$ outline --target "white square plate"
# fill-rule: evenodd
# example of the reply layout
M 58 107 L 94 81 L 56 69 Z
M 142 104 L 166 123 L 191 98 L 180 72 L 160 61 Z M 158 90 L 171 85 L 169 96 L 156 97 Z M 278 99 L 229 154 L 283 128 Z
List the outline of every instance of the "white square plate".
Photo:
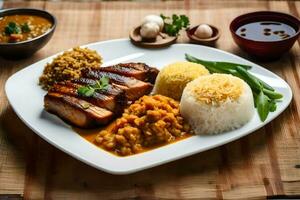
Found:
M 104 59 L 105 65 L 114 64 L 121 62 L 135 61 L 144 62 L 151 66 L 159 68 L 175 61 L 185 60 L 184 54 L 188 53 L 196 57 L 209 60 L 234 62 L 253 66 L 251 72 L 272 86 L 284 96 L 281 102 L 279 103 L 276 111 L 270 114 L 265 122 L 261 122 L 256 112 L 251 121 L 239 129 L 221 134 L 212 136 L 193 136 L 184 140 L 143 153 L 126 157 L 117 157 L 105 151 L 90 143 L 73 131 L 70 126 L 65 123 L 57 117 L 44 111 L 43 102 L 43 98 L 46 92 L 42 90 L 38 84 L 38 80 L 47 62 L 51 62 L 55 55 L 33 64 L 11 76 L 6 83 L 5 89 L 10 103 L 17 114 L 23 121 L 28 126 L 38 135 L 56 147 L 76 158 L 98 169 L 114 174 L 128 174 L 178 159 L 210 149 L 232 141 L 242 137 L 254 131 L 268 123 L 280 114 L 289 104 L 292 98 L 292 93 L 288 84 L 275 74 L 259 66 L 244 59 L 223 51 L 213 48 L 198 45 L 186 44 L 175 44 L 167 48 L 156 50 L 143 49 L 133 46 L 127 38 L 90 44 L 85 46 L 98 51 Z

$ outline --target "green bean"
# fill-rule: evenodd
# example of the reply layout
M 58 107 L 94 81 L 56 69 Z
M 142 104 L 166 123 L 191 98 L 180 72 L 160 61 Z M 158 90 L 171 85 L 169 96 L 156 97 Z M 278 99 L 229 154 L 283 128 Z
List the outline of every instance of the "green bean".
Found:
M 269 101 L 268 100 L 262 91 L 258 94 L 258 95 L 256 99 L 256 103 L 259 116 L 261 120 L 261 121 L 265 121 L 269 113 L 270 109 Z
M 260 83 L 264 88 L 272 91 L 275 91 L 275 89 L 265 82 L 260 79 L 259 79 L 255 77 Z M 252 76 L 254 77 L 253 74 Z
M 209 66 L 205 66 L 210 73 L 224 73 L 224 72 L 213 67 Z
M 251 66 L 247 65 L 240 64 L 228 62 L 222 62 L 212 61 L 202 60 L 194 57 L 188 54 L 185 54 L 187 60 L 191 62 L 195 62 L 201 64 L 205 66 L 209 66 L 214 67 L 220 69 L 231 69 L 235 70 L 236 68 L 236 66 L 240 66 L 246 70 L 251 69 Z
M 239 66 L 237 66 L 237 70 L 248 84 L 249 84 L 251 88 L 257 90 L 261 90 L 262 86 L 261 85 L 257 79 L 253 78 L 245 69 Z
M 226 62 L 219 62 L 213 61 L 201 60 L 192 56 L 188 54 L 185 54 L 187 60 L 191 62 L 195 62 L 203 65 L 206 67 L 210 66 L 210 69 L 215 68 L 219 70 L 211 70 L 214 71 L 218 71 L 218 73 L 223 70 L 223 71 L 232 70 L 236 70 L 236 67 L 239 66 L 247 70 L 251 69 L 251 66 L 234 63 Z M 257 79 L 264 88 L 269 90 L 274 91 L 274 88 L 273 88 L 265 82 L 252 75 L 251 74 L 252 78 L 253 78 Z
M 283 95 L 274 91 L 266 90 L 268 89 L 263 88 L 263 91 L 265 95 L 266 95 L 271 99 L 280 99 L 284 96 Z
M 272 91 L 275 91 L 274 88 L 269 85 L 260 79 L 249 73 L 249 76 L 253 77 L 252 78 L 257 80 L 264 88 Z
M 270 102 L 269 107 L 269 111 L 272 112 L 274 112 L 277 108 L 276 102 L 273 100 L 271 101 Z

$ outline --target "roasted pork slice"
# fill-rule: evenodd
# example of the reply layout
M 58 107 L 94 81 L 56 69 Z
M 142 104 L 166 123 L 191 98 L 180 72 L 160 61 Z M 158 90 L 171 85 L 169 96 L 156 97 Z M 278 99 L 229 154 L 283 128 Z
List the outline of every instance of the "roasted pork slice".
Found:
M 107 89 L 107 92 L 103 93 L 100 91 L 95 92 L 92 96 L 88 97 L 81 96 L 77 94 L 77 89 L 82 86 L 82 85 L 68 81 L 66 82 L 62 82 L 55 84 L 54 85 L 50 90 L 50 92 L 53 92 L 60 93 L 79 98 L 84 100 L 95 105 L 109 110 L 113 112 L 118 115 L 122 112 L 124 108 L 127 103 L 127 99 L 125 93 L 125 91 L 118 88 L 113 89 L 113 86 L 109 86 Z M 113 91 L 111 92 L 108 91 Z
M 147 82 L 154 83 L 157 76 L 159 72 L 160 71 L 156 69 L 151 67 L 143 63 L 121 63 L 116 65 L 105 67 L 103 67 L 99 69 L 100 71 L 111 72 L 121 75 L 122 75 L 135 78 L 139 80 Z
M 98 80 L 103 77 L 108 77 L 109 79 L 110 84 L 111 84 L 125 90 L 126 96 L 129 101 L 132 101 L 137 99 L 142 96 L 150 93 L 154 86 L 150 83 L 141 81 L 137 79 L 130 77 L 123 76 L 115 73 L 110 72 L 106 72 L 99 70 L 84 70 L 82 71 L 83 77 L 92 79 L 97 80 Z
M 74 97 L 59 93 L 52 92 L 48 92 L 44 99 L 44 103 L 45 109 L 49 112 L 59 116 L 59 117 L 68 122 L 79 127 L 88 128 L 107 124 L 113 117 L 113 112 L 103 108 L 94 105 L 84 100 Z
M 126 92 L 122 89 L 111 84 L 109 84 L 107 88 L 104 90 L 97 91 L 102 94 L 116 95 L 119 95 L 120 93 L 124 93 Z M 76 79 L 71 82 L 80 85 L 78 86 L 87 85 L 92 85 L 96 84 L 96 81 L 98 80 L 87 78 L 79 78 L 81 79 Z

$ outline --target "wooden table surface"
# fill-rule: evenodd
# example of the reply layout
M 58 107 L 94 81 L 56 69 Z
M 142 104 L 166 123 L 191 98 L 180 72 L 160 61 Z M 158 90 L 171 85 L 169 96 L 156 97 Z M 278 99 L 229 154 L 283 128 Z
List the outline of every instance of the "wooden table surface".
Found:
M 93 168 L 73 158 L 50 145 L 35 134 L 20 121 L 9 105 L 4 90 L 4 84 L 8 77 L 17 71 L 41 59 L 74 46 L 104 40 L 128 37 L 129 30 L 138 23 L 144 15 L 151 13 L 181 13 L 190 16 L 191 24 L 204 23 L 214 24 L 223 31 L 217 47 L 253 61 L 235 45 L 230 35 L 228 28 L 230 21 L 235 17 L 243 13 L 260 10 L 273 10 L 287 12 L 299 17 L 300 13 L 300 2 L 272 1 L 248 1 L 228 0 L 226 1 L 183 1 L 125 2 L 61 2 L 49 1 L 4 2 L 4 7 L 34 7 L 48 10 L 58 18 L 58 26 L 53 38 L 45 47 L 30 58 L 16 61 L 0 59 L 0 200 L 7 196 L 12 199 L 20 197 L 27 199 L 263 199 L 267 197 L 280 197 L 284 196 L 295 197 L 300 195 L 300 133 L 299 129 L 300 119 L 300 54 L 300 38 L 295 44 L 292 50 L 278 61 L 261 63 L 254 61 L 274 72 L 287 81 L 292 88 L 294 95 L 293 101 L 284 113 L 263 128 L 241 139 L 223 146 L 157 167 L 129 175 L 111 175 Z M 188 42 L 184 33 L 179 37 L 179 42 Z

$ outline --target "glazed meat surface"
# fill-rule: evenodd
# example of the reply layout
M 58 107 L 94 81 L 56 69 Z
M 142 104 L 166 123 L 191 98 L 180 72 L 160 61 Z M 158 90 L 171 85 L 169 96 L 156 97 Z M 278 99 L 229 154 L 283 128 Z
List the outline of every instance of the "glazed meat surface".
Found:
M 111 84 L 124 90 L 128 99 L 128 100 L 132 101 L 136 100 L 142 96 L 146 94 L 149 94 L 153 88 L 152 84 L 147 82 L 141 81 L 132 77 L 129 77 L 110 72 L 106 72 L 99 70 L 84 70 L 83 72 L 83 76 L 91 79 L 98 80 L 103 77 L 108 77 Z
M 126 100 L 125 92 L 119 88 L 113 89 L 112 90 L 113 86 L 109 86 L 106 93 L 96 92 L 95 92 L 93 96 L 89 97 L 86 97 L 78 95 L 77 90 L 78 88 L 82 86 L 83 85 L 73 83 L 71 82 L 61 82 L 63 83 L 58 83 L 53 86 L 50 90 L 52 92 L 60 93 L 82 99 L 96 106 L 98 106 L 109 110 L 115 113 L 120 113 L 124 108 L 127 103 L 127 98 Z M 109 92 L 109 91 L 113 91 L 114 92 Z
M 148 66 L 142 63 L 125 63 L 94 70 L 82 70 L 82 77 L 78 79 L 65 81 L 54 84 L 52 88 L 48 92 L 44 98 L 44 106 L 47 111 L 56 115 L 72 125 L 83 128 L 90 128 L 108 124 L 113 118 L 121 115 L 128 103 L 138 99 L 142 96 L 150 93 L 159 70 Z M 104 90 L 97 90 L 90 96 L 79 95 L 78 90 L 80 87 L 93 86 L 103 77 L 108 78 L 109 84 Z
M 45 109 L 49 112 L 59 116 L 59 117 L 68 122 L 79 127 L 86 127 L 84 128 L 94 127 L 98 125 L 104 125 L 108 123 L 113 117 L 113 112 L 100 107 L 94 105 L 88 102 L 78 98 L 58 93 L 48 92 L 44 99 L 44 103 Z
M 139 80 L 149 82 L 153 84 L 154 84 L 156 77 L 158 74 L 159 70 L 158 70 L 155 68 L 150 67 L 147 65 L 143 63 L 122 63 L 116 65 L 105 67 L 99 69 L 100 71 L 116 73 L 121 75 L 135 78 Z

